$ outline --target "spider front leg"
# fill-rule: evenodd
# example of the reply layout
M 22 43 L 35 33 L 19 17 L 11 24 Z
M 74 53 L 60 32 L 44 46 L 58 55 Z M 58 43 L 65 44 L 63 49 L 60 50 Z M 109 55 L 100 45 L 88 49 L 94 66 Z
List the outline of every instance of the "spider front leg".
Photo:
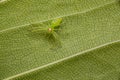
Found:
M 31 24 L 32 28 L 31 32 L 32 30 L 32 32 L 43 31 L 47 30 L 46 26 L 45 28 L 46 25 L 42 23 L 40 24 Z
M 43 28 L 40 28 L 32 30 L 32 32 L 44 31 L 47 30 Z

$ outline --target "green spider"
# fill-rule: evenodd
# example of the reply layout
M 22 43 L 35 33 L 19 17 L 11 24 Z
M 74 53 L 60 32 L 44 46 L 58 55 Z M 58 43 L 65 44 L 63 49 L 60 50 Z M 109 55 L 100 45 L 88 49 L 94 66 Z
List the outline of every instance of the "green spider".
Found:
M 57 18 L 59 19 L 56 19 L 52 21 L 50 26 L 47 28 L 46 27 L 46 32 L 47 30 L 48 34 L 53 35 L 56 40 L 58 36 L 57 34 L 56 31 L 57 30 L 59 29 L 55 29 L 59 27 L 62 21 L 62 18 Z
M 44 31 L 48 36 L 48 38 L 52 37 L 57 41 L 60 43 L 60 39 L 57 33 L 57 30 L 60 30 L 58 29 L 60 25 L 62 22 L 62 18 L 56 18 L 58 19 L 54 19 L 53 22 L 52 20 L 50 25 L 46 27 L 42 27 L 38 26 L 37 29 L 33 30 L 31 31 L 33 32 L 35 32 L 38 31 L 36 32 L 40 31 Z
M 56 30 L 60 30 L 58 28 L 60 25 L 62 21 L 62 18 L 58 18 L 54 20 L 53 20 L 49 26 L 47 27 L 39 27 L 36 29 L 31 31 L 34 32 L 41 31 L 45 31 L 47 34 L 52 35 L 56 38 L 57 36 Z

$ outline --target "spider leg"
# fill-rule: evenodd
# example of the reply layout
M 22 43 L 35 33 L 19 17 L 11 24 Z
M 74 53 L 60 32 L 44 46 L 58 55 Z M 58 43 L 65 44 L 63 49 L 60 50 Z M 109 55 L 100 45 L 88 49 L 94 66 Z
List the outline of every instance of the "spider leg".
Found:
M 41 31 L 45 31 L 47 29 L 36 29 L 32 30 L 32 32 Z
M 41 23 L 39 24 L 30 24 L 31 27 L 32 25 L 32 29 L 35 29 L 38 30 L 36 29 L 43 30 L 47 28 L 42 26 L 47 26 L 45 24 Z
M 55 49 L 61 47 L 61 43 L 60 38 L 56 32 L 54 30 L 52 33 L 53 39 L 51 40 L 55 41 L 53 43 L 53 47 L 51 48 Z
M 46 34 L 48 39 L 49 38 L 51 38 L 49 37 L 53 34 L 49 33 L 51 34 Z

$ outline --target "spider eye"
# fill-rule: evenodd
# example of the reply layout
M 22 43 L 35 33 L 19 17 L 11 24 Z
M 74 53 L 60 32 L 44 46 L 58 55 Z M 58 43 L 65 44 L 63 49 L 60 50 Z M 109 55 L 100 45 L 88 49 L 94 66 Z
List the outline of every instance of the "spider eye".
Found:
M 50 28 L 48 28 L 48 31 L 51 32 L 53 30 Z

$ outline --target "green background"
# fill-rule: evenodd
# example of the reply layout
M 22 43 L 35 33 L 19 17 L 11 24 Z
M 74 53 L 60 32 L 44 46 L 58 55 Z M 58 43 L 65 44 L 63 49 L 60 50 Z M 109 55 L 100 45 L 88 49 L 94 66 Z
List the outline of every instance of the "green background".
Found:
M 0 3 L 0 79 L 3 80 L 15 80 L 13 79 L 20 80 L 119 80 L 120 78 L 120 0 L 1 0 Z M 58 35 L 60 36 L 61 43 L 62 47 L 52 50 L 50 49 L 54 42 L 50 41 L 43 35 L 39 33 L 29 31 L 32 27 L 31 28 L 31 24 L 39 24 L 43 23 L 48 25 L 50 21 L 59 17 L 63 17 L 63 21 L 61 25 L 61 30 Z

